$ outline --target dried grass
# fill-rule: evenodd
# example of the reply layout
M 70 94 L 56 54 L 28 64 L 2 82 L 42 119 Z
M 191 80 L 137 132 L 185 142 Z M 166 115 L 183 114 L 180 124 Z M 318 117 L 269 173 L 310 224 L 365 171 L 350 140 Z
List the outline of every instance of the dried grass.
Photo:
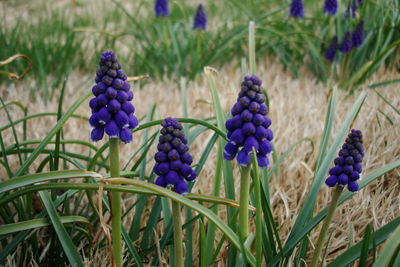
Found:
M 275 135 L 274 145 L 278 152 L 283 152 L 292 144 L 302 137 L 308 137 L 315 141 L 315 149 L 308 143 L 299 144 L 281 165 L 280 175 L 273 177 L 270 184 L 273 213 L 282 238 L 285 239 L 301 207 L 310 186 L 318 149 L 322 136 L 327 104 L 327 89 L 321 84 L 317 84 L 314 78 L 307 74 L 296 80 L 283 70 L 279 64 L 265 58 L 260 65 L 258 71 L 270 96 L 270 116 L 273 122 L 271 127 Z M 357 242 L 362 238 L 365 227 L 370 223 L 375 230 L 400 215 L 399 183 L 400 169 L 385 175 L 356 194 L 339 208 L 333 221 L 335 231 L 330 242 L 329 253 L 327 257 L 328 262 L 344 251 L 350 242 Z M 353 127 L 363 131 L 365 138 L 365 146 L 364 175 L 400 158 L 400 117 L 371 90 Z M 136 114 L 141 118 L 149 107 L 155 102 L 160 118 L 169 116 L 178 117 L 182 116 L 179 89 L 174 81 L 162 82 L 151 80 L 140 90 L 134 85 Z M 214 115 L 210 95 L 205 78 L 201 77 L 196 81 L 188 84 L 189 116 L 195 118 L 203 118 Z M 220 70 L 217 81 L 222 106 L 227 113 L 235 100 L 238 92 L 241 74 L 235 63 Z M 28 88 L 29 80 L 6 87 L 2 85 L 1 96 L 7 101 L 18 100 L 29 107 L 29 113 L 57 111 L 57 100 L 46 104 L 40 99 L 35 102 L 29 100 Z M 214 176 L 216 154 L 214 149 L 194 187 L 194 192 L 211 193 Z M 82 82 L 89 78 L 78 73 L 73 73 L 67 87 L 64 110 L 68 107 L 86 90 L 90 90 L 90 82 L 82 86 Z M 79 120 L 71 119 L 64 128 L 65 139 L 74 139 L 89 140 L 90 125 Z M 42 139 L 55 122 L 55 118 L 40 118 L 28 122 L 28 139 Z M 340 90 L 333 131 L 334 136 L 337 132 L 345 115 L 353 103 L 356 96 L 349 96 Z M 397 107 L 400 106 L 397 84 L 377 89 Z M 207 133 L 198 138 L 190 147 L 196 163 L 211 134 Z M 316 213 L 327 206 L 330 200 L 330 189 L 323 187 L 317 200 Z M 140 144 L 140 137 L 135 134 L 135 140 L 130 144 L 121 147 L 123 158 L 128 158 Z M 371 79 L 370 83 L 398 78 L 398 73 L 386 72 L 382 70 Z M 6 146 L 13 144 L 14 140 L 11 131 L 3 132 Z M 90 112 L 86 101 L 76 113 L 89 116 Z M 81 153 L 88 153 L 78 146 L 70 146 L 67 150 Z M 14 108 L 10 108 L 13 120 L 23 115 Z M 391 125 L 378 110 L 378 108 L 394 120 L 395 125 Z M 0 125 L 8 123 L 6 116 L 1 111 L 0 118 Z M 310 238 L 314 243 L 319 231 L 312 231 Z M 104 263 L 104 254 L 92 261 Z M 10 160 L 15 170 L 18 165 L 17 158 Z M 221 250 L 221 256 L 226 255 L 226 247 Z M 225 209 L 221 209 L 220 216 L 225 217 Z M 165 259 L 169 256 L 165 253 L 159 257 Z M 5 178 L 5 171 L 1 169 L 0 174 Z M 21 127 L 17 126 L 17 131 L 21 134 Z M 234 183 L 239 187 L 237 179 Z

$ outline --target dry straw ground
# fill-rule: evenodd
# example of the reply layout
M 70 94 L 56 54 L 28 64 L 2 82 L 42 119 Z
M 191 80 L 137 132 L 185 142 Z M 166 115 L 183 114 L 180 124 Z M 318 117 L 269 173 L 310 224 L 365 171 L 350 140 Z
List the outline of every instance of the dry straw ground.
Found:
M 270 116 L 273 122 L 271 127 L 275 135 L 274 146 L 280 154 L 302 137 L 310 137 L 315 143 L 315 149 L 308 143 L 304 142 L 288 155 L 287 159 L 282 163 L 280 175 L 273 177 L 270 184 L 272 205 L 276 223 L 283 240 L 294 222 L 310 186 L 318 149 L 322 136 L 327 104 L 327 88 L 315 82 L 311 75 L 303 74 L 301 79 L 294 79 L 277 64 L 266 59 L 260 61 L 258 72 L 270 97 Z M 328 261 L 333 259 L 347 248 L 350 243 L 354 243 L 359 241 L 367 224 L 371 224 L 375 230 L 400 215 L 400 188 L 399 183 L 400 169 L 383 176 L 356 194 L 338 209 L 333 221 L 335 228 L 329 249 Z M 365 139 L 364 175 L 400 158 L 400 117 L 369 88 L 368 96 L 353 127 L 363 131 Z M 139 90 L 137 84 L 132 84 L 135 95 L 134 103 L 138 117 L 143 116 L 152 104 L 156 104 L 159 118 L 170 116 L 182 117 L 179 89 L 174 81 L 159 82 L 151 79 Z M 205 118 L 213 115 L 210 93 L 205 79 L 202 75 L 197 81 L 188 84 L 188 96 L 189 118 Z M 28 106 L 30 114 L 41 112 L 56 112 L 58 104 L 56 98 L 51 102 L 46 104 L 39 99 L 31 101 L 27 89 L 28 80 L 1 88 L 1 96 L 6 102 L 17 100 Z M 228 112 L 238 93 L 241 74 L 235 63 L 220 70 L 216 80 L 224 111 Z M 83 76 L 78 73 L 73 73 L 68 81 L 64 110 L 68 107 L 86 91 L 91 89 L 92 74 Z M 216 155 L 215 148 L 196 182 L 193 192 L 211 193 Z M 55 117 L 30 120 L 28 124 L 28 139 L 42 139 L 55 123 Z M 88 124 L 72 118 L 64 127 L 65 139 L 74 139 L 89 140 L 90 128 Z M 340 90 L 332 135 L 337 133 L 341 123 L 355 98 Z M 400 100 L 397 84 L 376 89 L 399 108 Z M 206 132 L 190 146 L 196 162 L 210 135 Z M 330 190 L 324 186 L 320 192 L 316 208 L 316 212 L 327 206 L 330 200 Z M 121 147 L 123 158 L 130 156 L 140 143 L 140 136 L 136 135 L 133 143 Z M 398 78 L 398 73 L 389 73 L 382 70 L 371 79 L 370 83 Z M 3 132 L 6 146 L 13 145 L 14 141 L 11 131 Z M 86 102 L 75 113 L 89 116 L 90 112 Z M 11 108 L 11 116 L 15 120 L 23 115 L 16 109 Z M 68 146 L 68 151 L 88 153 L 77 146 Z M 378 110 L 382 111 L 393 119 L 394 125 L 390 124 Z M 0 126 L 9 122 L 2 111 L 0 117 Z M 316 240 L 318 232 L 313 230 L 310 237 L 312 241 Z M 16 158 L 12 161 L 15 170 L 18 165 Z M 0 170 L 1 177 L 5 177 L 5 170 Z M 226 248 L 221 254 L 221 259 L 226 253 Z M 239 188 L 239 181 L 233 181 Z M 221 209 L 221 216 L 224 216 L 224 209 Z M 21 134 L 22 128 L 16 127 Z M 105 263 L 104 258 L 99 261 Z M 95 260 L 94 264 L 100 263 Z

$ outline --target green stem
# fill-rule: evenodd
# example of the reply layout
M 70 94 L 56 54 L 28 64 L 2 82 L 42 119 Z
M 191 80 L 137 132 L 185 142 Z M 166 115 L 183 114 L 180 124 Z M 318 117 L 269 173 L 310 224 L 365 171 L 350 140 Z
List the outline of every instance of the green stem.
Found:
M 249 165 L 242 168 L 241 171 L 240 197 L 239 219 L 239 229 L 240 235 L 243 241 L 245 241 L 249 233 L 248 211 L 249 205 L 249 201 L 250 179 L 250 172 L 251 168 L 249 163 Z
M 253 179 L 256 208 L 256 265 L 257 267 L 261 267 L 262 265 L 262 220 L 261 193 L 260 180 L 258 168 L 257 161 L 255 156 L 253 156 L 253 158 L 252 162 L 254 173 L 253 171 L 254 176 Z M 255 151 L 253 149 L 253 154 L 255 155 Z
M 250 21 L 249 24 L 249 62 L 250 74 L 255 74 L 256 72 L 256 66 L 255 47 L 255 23 L 252 21 Z
M 113 259 L 116 267 L 122 267 L 122 252 L 121 229 L 121 193 L 116 191 L 111 191 L 111 199 L 112 221 L 112 237 L 113 255 Z M 111 177 L 120 177 L 119 164 L 119 138 L 110 138 L 109 142 L 110 146 L 110 165 Z
M 316 267 L 318 263 L 320 254 L 322 249 L 325 237 L 327 234 L 328 229 L 334 213 L 336 209 L 338 202 L 340 196 L 343 190 L 343 186 L 336 186 L 335 190 L 333 193 L 331 204 L 329 208 L 328 213 L 325 219 L 318 239 L 317 244 L 314 251 L 312 261 L 310 267 Z
M 183 235 L 182 228 L 181 215 L 181 211 L 179 203 L 175 201 L 171 201 L 172 203 L 172 211 L 173 225 L 174 245 L 175 263 L 175 267 L 183 267 L 184 265 L 183 252 Z

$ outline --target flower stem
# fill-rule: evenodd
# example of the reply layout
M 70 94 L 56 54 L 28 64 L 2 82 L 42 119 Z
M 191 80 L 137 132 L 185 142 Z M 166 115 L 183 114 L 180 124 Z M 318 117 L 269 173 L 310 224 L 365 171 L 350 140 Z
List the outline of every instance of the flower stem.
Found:
M 256 66 L 255 47 L 255 23 L 252 21 L 250 21 L 249 24 L 249 62 L 250 74 L 252 75 L 256 73 Z
M 328 229 L 334 213 L 336 209 L 339 198 L 343 190 L 343 186 L 336 186 L 335 190 L 333 193 L 332 200 L 329 208 L 328 213 L 325 219 L 318 239 L 313 255 L 312 261 L 310 267 L 316 267 L 318 263 L 320 254 L 323 246 L 324 240 L 327 234 Z
M 122 252 L 121 229 L 121 197 L 120 192 L 113 191 L 111 194 L 111 199 L 112 221 L 112 236 L 113 256 L 113 260 L 116 267 L 122 267 Z M 111 177 L 120 177 L 119 168 L 119 143 L 118 145 L 119 139 L 117 138 L 110 138 L 109 142 L 110 146 L 110 167 Z
M 180 205 L 179 203 L 175 201 L 171 201 L 172 203 L 172 211 L 173 225 L 174 245 L 175 263 L 175 267 L 183 267 L 184 265 L 183 252 L 183 236 L 181 218 L 181 212 Z
M 251 168 L 249 163 L 249 165 L 242 168 L 241 171 L 240 197 L 239 219 L 239 229 L 240 235 L 243 241 L 245 241 L 249 233 L 248 211 L 249 205 L 249 201 L 250 179 L 250 172 Z

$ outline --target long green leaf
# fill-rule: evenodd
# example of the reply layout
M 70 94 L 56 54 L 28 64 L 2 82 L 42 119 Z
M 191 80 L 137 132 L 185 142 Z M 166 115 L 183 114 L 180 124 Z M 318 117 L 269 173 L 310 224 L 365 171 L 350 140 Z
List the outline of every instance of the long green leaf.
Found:
M 382 249 L 379 255 L 373 265 L 373 267 L 385 267 L 394 266 L 393 263 L 400 252 L 400 223 L 399 223 L 396 229 L 392 235 L 391 235 Z

